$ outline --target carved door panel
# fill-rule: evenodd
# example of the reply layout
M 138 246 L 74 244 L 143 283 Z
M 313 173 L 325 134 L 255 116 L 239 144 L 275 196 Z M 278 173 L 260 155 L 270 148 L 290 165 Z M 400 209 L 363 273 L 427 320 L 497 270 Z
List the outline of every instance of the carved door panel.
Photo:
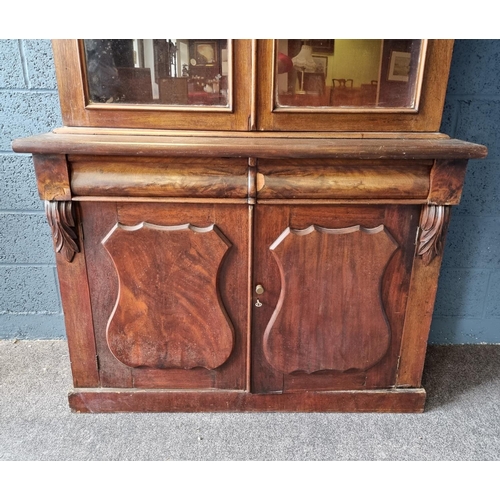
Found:
M 248 290 L 248 206 L 185 205 L 152 203 L 116 203 L 82 204 L 89 283 L 91 289 L 93 316 L 102 385 L 122 387 L 197 388 L 245 388 L 245 373 Z
M 369 207 L 286 206 L 257 206 L 254 263 L 254 290 L 259 283 L 264 290 L 262 294 L 253 293 L 253 390 L 257 392 L 282 392 L 308 390 L 351 389 L 390 387 L 394 385 L 410 277 L 419 212 L 418 207 L 377 206 Z

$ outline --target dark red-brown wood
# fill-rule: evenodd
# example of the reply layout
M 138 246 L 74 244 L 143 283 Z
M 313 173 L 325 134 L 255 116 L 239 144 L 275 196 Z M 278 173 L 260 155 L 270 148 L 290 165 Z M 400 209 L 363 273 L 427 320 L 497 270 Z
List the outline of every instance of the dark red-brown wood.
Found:
M 117 359 L 128 366 L 135 367 L 192 369 L 198 367 L 214 369 L 223 364 L 231 354 L 233 347 L 233 326 L 228 320 L 218 289 L 218 275 L 224 258 L 232 244 L 214 224 L 204 227 L 194 226 L 188 223 L 178 226 L 163 226 L 142 222 L 135 226 L 115 225 L 102 242 L 113 262 L 119 281 L 119 293 L 114 309 L 107 326 L 107 341 L 110 349 Z
M 311 387 L 330 388 L 338 387 L 337 377 L 342 376 L 345 389 L 390 387 L 395 384 L 397 358 L 399 353 L 418 219 L 418 207 L 379 206 L 355 207 L 299 206 L 258 206 L 256 210 L 254 268 L 254 288 L 259 283 L 264 289 L 263 295 L 254 294 L 253 323 L 253 391 L 258 392 L 281 392 L 287 388 L 307 388 L 309 379 Z M 303 233 L 295 236 L 287 257 L 285 249 L 276 256 L 276 249 L 289 238 L 291 230 Z M 326 237 L 310 230 L 313 225 L 340 233 Z M 357 226 L 371 229 L 371 235 L 358 230 Z M 255 308 L 256 299 L 263 304 Z M 350 370 L 350 376 L 341 374 Z
M 198 205 L 200 206 L 154 203 L 104 203 L 83 203 L 85 241 L 89 254 L 90 284 L 93 294 L 94 327 L 97 340 L 103 386 L 135 387 L 150 383 L 152 387 L 175 388 L 218 388 L 244 389 L 246 382 L 246 340 L 248 297 L 248 206 Z
M 273 108 L 273 40 L 234 40 L 233 108 L 192 110 L 148 105 L 95 104 L 88 101 L 80 41 L 55 41 L 54 47 L 64 127 L 50 133 L 13 141 L 14 151 L 33 154 L 38 186 L 52 230 L 75 389 L 69 398 L 71 408 L 77 412 L 156 411 L 333 411 L 422 412 L 426 395 L 420 384 L 451 205 L 459 204 L 468 159 L 486 157 L 486 147 L 453 139 L 439 132 L 452 45 L 448 40 L 429 41 L 427 55 L 418 109 L 402 112 L 395 109 L 383 111 Z M 322 96 L 289 95 L 290 103 L 329 103 L 328 88 Z M 379 82 L 378 91 L 393 90 L 401 87 L 399 82 Z M 351 102 L 369 103 L 361 92 Z
M 122 390 L 73 391 L 69 396 L 70 407 L 75 411 L 84 413 L 105 412 L 235 412 L 385 412 L 418 413 L 423 411 L 426 393 L 424 389 L 375 390 L 357 391 L 305 392 L 277 395 L 259 395 L 236 391 L 227 392 L 223 391 L 192 391 Z

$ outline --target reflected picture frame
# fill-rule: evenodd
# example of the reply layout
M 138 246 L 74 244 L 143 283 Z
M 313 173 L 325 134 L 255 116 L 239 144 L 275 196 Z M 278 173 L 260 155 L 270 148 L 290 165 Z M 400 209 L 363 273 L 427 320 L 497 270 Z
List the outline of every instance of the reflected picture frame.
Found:
M 196 66 L 212 66 L 217 63 L 218 59 L 218 45 L 217 41 L 206 41 L 201 42 L 194 42 L 194 57 L 196 61 Z
M 320 68 L 324 75 L 326 80 L 328 68 L 328 56 L 318 55 L 312 54 L 312 57 L 315 62 L 317 66 L 317 68 Z
M 388 76 L 388 81 L 394 81 L 407 82 L 409 81 L 410 71 L 411 53 L 409 52 L 392 51 L 391 53 Z
M 334 52 L 334 48 L 335 40 L 333 39 L 311 39 L 309 43 L 312 47 L 313 52 L 323 53 L 327 53 L 331 54 Z

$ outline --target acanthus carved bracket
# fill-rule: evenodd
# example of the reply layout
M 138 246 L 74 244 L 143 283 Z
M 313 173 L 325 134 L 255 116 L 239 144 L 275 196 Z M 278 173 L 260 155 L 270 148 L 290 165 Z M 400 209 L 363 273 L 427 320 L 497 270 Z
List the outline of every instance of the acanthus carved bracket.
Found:
M 425 265 L 429 265 L 436 256 L 442 255 L 444 239 L 450 216 L 450 207 L 441 205 L 428 205 L 423 208 L 421 217 L 419 233 L 417 245 L 417 255 L 421 257 Z
M 45 210 L 48 221 L 52 231 L 52 235 L 56 252 L 61 253 L 69 263 L 73 260 L 75 254 L 80 252 L 77 242 L 78 238 L 74 228 L 76 227 L 72 211 L 72 201 L 49 201 L 45 200 Z

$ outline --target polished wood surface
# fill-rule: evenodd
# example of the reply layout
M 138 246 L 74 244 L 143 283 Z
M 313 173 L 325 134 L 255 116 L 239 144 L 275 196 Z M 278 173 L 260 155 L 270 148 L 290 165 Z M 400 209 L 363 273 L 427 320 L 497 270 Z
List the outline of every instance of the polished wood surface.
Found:
M 462 159 L 457 159 L 449 160 L 441 159 L 436 161 L 433 167 L 430 178 L 430 185 L 429 202 L 435 204 L 447 204 L 454 205 L 460 202 L 465 179 L 467 161 Z
M 434 239 L 440 242 L 438 246 L 431 246 L 427 253 L 414 260 L 410 288 L 410 292 L 406 314 L 397 380 L 397 387 L 414 387 L 420 385 L 422 376 L 428 339 L 437 291 L 439 274 L 442 260 L 444 244 L 449 216 L 449 212 L 446 216 L 446 220 L 442 220 L 445 215 L 444 210 L 439 210 L 441 217 L 437 217 L 439 231 L 434 231 Z M 426 226 L 437 216 L 435 208 L 431 214 L 428 207 L 424 206 L 421 211 L 420 220 L 420 235 L 424 231 Z
M 382 161 L 340 160 L 308 160 L 299 162 L 288 160 L 260 160 L 258 169 L 260 176 L 258 190 L 259 199 L 295 198 L 308 199 L 326 199 L 330 198 L 351 199 L 425 199 L 429 192 L 429 173 L 433 162 L 423 160 L 419 162 L 386 160 Z
M 199 227 L 188 224 L 177 226 L 161 226 L 142 222 L 135 226 L 115 225 L 104 239 L 102 243 L 110 255 L 119 278 L 119 294 L 107 327 L 106 335 L 109 348 L 115 357 L 127 366 L 136 367 L 192 369 L 198 367 L 213 369 L 223 364 L 231 354 L 233 347 L 233 326 L 227 317 L 218 288 L 218 275 L 223 259 L 231 244 L 215 225 Z
M 69 168 L 67 164 L 67 159 L 65 155 L 61 154 L 38 155 L 34 154 L 33 161 L 37 182 L 38 190 L 40 198 L 44 200 L 71 200 L 71 193 L 69 173 Z
M 248 83 L 248 72 L 252 66 L 251 40 L 233 40 L 234 47 L 233 90 L 233 107 L 224 108 L 196 107 L 180 110 L 170 107 L 166 114 L 163 105 L 89 105 L 85 92 L 86 87 L 81 45 L 78 40 L 59 40 L 52 41 L 63 123 L 67 126 L 114 127 L 163 129 L 170 128 L 188 130 L 248 130 L 251 101 L 251 87 Z
M 253 374 L 252 391 L 262 393 L 312 388 L 319 390 L 334 390 L 340 387 L 350 389 L 394 387 L 407 300 L 418 220 L 419 206 L 296 206 L 271 205 L 261 206 L 257 204 L 255 225 L 254 286 L 261 284 L 265 291 L 261 296 L 254 293 L 252 358 Z M 287 228 L 303 232 L 312 225 L 338 230 L 339 234 L 332 234 L 312 246 L 301 242 L 297 248 L 301 255 L 283 264 L 282 256 L 276 259 L 273 247 L 283 234 L 288 234 Z M 319 371 L 325 355 L 329 358 L 331 372 L 306 373 L 308 363 Z M 371 235 L 358 231 L 341 235 L 347 229 L 358 225 L 365 228 L 384 228 Z M 294 236 L 299 240 L 318 236 L 317 232 Z M 340 373 L 358 364 L 354 373 L 344 375 Z M 373 318 L 378 326 L 372 330 L 367 325 Z M 254 307 L 257 299 L 262 303 L 262 307 Z M 278 335 L 278 343 L 272 339 L 273 335 Z M 342 314 L 337 314 L 341 305 Z
M 48 221 L 51 225 L 75 387 L 68 399 L 76 412 L 161 411 L 318 411 L 423 412 L 425 397 L 421 379 L 451 205 L 459 204 L 468 159 L 486 157 L 487 148 L 438 134 L 453 42 L 446 40 L 429 41 L 419 109 L 408 113 L 391 110 L 368 113 L 353 110 L 273 109 L 273 40 L 235 40 L 233 108 L 194 111 L 138 105 L 87 104 L 79 41 L 54 41 L 55 58 L 64 127 L 49 133 L 13 141 L 13 151 L 33 154 L 40 198 L 46 200 Z
M 363 159 L 461 159 L 482 158 L 487 155 L 487 147 L 480 145 L 454 139 L 379 139 L 343 138 L 339 139 L 325 138 L 298 138 L 291 140 L 285 137 L 261 137 L 255 133 L 250 137 L 241 138 L 237 136 L 214 137 L 193 135 L 186 137 L 181 136 L 89 135 L 49 133 L 13 141 L 13 151 L 23 153 L 54 154 L 63 151 L 68 155 L 105 155 L 144 156 L 222 157 L 295 158 L 354 158 Z
M 99 156 L 94 157 L 74 156 L 70 159 L 72 193 L 77 196 L 138 197 L 145 196 L 149 197 L 200 198 L 246 198 L 248 193 L 247 160 L 238 158 L 230 159 L 221 158 L 217 160 L 196 158 L 141 158 L 140 162 L 131 158 Z M 190 175 L 185 175 L 188 168 Z
M 70 262 L 60 253 L 56 253 L 57 274 L 64 315 L 64 319 L 71 362 L 71 368 L 74 387 L 99 387 L 100 383 L 91 302 L 82 230 L 78 230 L 75 234 L 77 238 L 76 242 L 79 252 L 75 254 Z M 80 214 L 74 214 L 76 220 L 81 220 Z
M 266 359 L 273 368 L 287 374 L 299 371 L 310 373 L 326 370 L 346 371 L 351 369 L 365 370 L 376 364 L 386 353 L 389 345 L 391 333 L 386 317 L 381 295 L 381 285 L 388 263 L 398 246 L 394 239 L 383 225 L 371 228 L 357 225 L 349 227 L 333 229 L 313 225 L 301 230 L 287 228 L 270 247 L 280 272 L 281 288 L 278 302 L 264 334 L 263 346 Z
M 264 131 L 268 130 L 285 131 L 305 131 L 309 130 L 324 131 L 430 131 L 438 131 L 441 123 L 453 46 L 453 40 L 429 40 L 428 44 L 421 98 L 418 110 L 414 112 L 391 112 L 387 110 L 370 111 L 327 108 L 316 109 L 312 108 L 277 108 L 274 101 L 274 88 L 273 75 L 274 65 L 273 40 L 259 40 L 257 61 L 261 84 L 258 89 L 258 114 L 257 129 Z
M 218 388 L 245 389 L 248 307 L 248 287 L 249 207 L 242 205 L 197 205 L 121 202 L 81 202 L 96 341 L 100 365 L 101 384 L 105 387 L 139 387 L 149 383 L 151 387 L 174 388 Z M 189 229 L 186 224 L 196 228 L 210 228 L 206 232 Z M 146 222 L 146 231 L 138 228 Z M 128 232 L 124 227 L 137 229 Z

